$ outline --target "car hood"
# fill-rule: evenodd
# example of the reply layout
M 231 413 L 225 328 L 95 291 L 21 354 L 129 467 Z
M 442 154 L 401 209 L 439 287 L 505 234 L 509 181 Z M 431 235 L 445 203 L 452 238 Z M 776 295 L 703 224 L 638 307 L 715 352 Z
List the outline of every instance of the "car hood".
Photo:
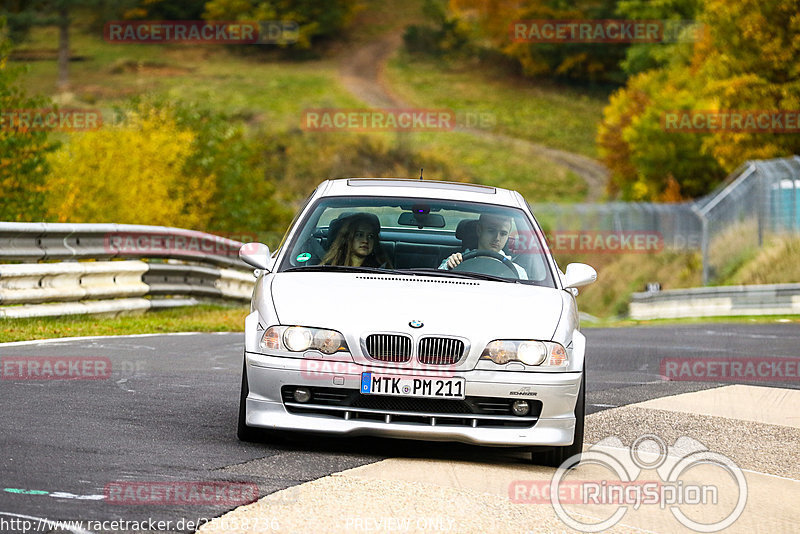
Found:
M 495 339 L 552 339 L 562 313 L 563 301 L 559 290 L 522 284 L 432 276 L 414 276 L 350 273 L 313 273 L 294 272 L 275 274 L 270 289 L 280 324 L 330 328 L 356 336 L 368 332 L 404 332 L 416 335 L 446 335 Z M 415 330 L 408 324 L 412 321 L 421 321 L 424 326 Z

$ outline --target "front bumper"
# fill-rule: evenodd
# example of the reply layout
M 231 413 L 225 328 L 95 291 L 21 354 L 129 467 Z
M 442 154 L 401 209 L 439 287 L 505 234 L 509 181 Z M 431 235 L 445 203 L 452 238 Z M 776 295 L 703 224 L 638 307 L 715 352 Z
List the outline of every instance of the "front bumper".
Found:
M 314 398 L 307 404 L 296 403 L 286 396 L 287 387 L 304 386 L 321 391 L 341 391 L 353 399 L 361 386 L 361 371 L 377 371 L 356 364 L 321 366 L 319 360 L 278 357 L 245 352 L 249 391 L 246 403 L 246 421 L 248 426 L 279 430 L 317 432 L 355 436 L 366 435 L 438 441 L 452 441 L 491 446 L 563 446 L 572 444 L 575 427 L 575 408 L 582 372 L 520 372 L 473 370 L 448 372 L 447 376 L 465 377 L 467 398 L 473 400 L 526 400 L 536 408 L 528 417 L 518 417 L 511 414 L 461 412 L 413 407 L 414 403 L 399 403 L 400 408 L 384 403 L 378 407 L 339 406 L 329 403 L 317 403 Z M 429 371 L 417 371 L 414 376 L 435 377 L 436 373 Z M 382 373 L 391 374 L 391 370 L 383 369 Z M 409 375 L 397 369 L 396 374 Z

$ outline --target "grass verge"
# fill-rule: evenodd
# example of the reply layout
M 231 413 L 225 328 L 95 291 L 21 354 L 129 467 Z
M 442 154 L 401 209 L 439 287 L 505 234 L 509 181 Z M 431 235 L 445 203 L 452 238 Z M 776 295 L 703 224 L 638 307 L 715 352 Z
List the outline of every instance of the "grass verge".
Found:
M 245 55 L 220 45 L 196 46 L 145 44 L 117 45 L 103 42 L 101 37 L 76 27 L 72 33 L 72 51 L 86 59 L 70 63 L 71 94 L 55 96 L 56 64 L 53 60 L 27 62 L 27 73 L 19 80 L 29 93 L 48 93 L 65 105 L 99 108 L 105 117 L 113 117 L 112 108 L 131 97 L 148 94 L 163 95 L 170 99 L 200 102 L 212 109 L 223 110 L 254 127 L 260 125 L 272 129 L 299 128 L 303 110 L 310 107 L 356 107 L 358 103 L 338 82 L 336 63 L 324 60 L 303 62 L 273 61 L 254 55 Z M 31 34 L 31 40 L 17 49 L 22 51 L 52 46 L 58 39 L 53 27 L 35 29 Z
M 603 109 L 608 100 L 607 91 L 578 89 L 540 81 L 535 82 L 509 79 L 509 74 L 492 68 L 399 53 L 388 63 L 385 75 L 392 90 L 402 99 L 416 106 L 454 109 L 458 115 L 465 115 L 473 119 L 488 118 L 493 126 L 487 129 L 554 148 L 579 153 L 589 157 L 597 157 L 595 140 Z
M 760 324 L 793 323 L 800 324 L 800 315 L 773 315 L 771 316 L 727 316 L 709 317 L 666 319 L 643 320 L 623 319 L 612 318 L 608 319 L 601 319 L 595 322 L 583 321 L 582 324 L 583 328 L 609 328 L 643 326 L 660 326 L 700 324 Z
M 204 304 L 196 306 L 176 308 L 149 312 L 142 315 L 109 318 L 83 315 L 20 319 L 0 319 L 0 342 L 7 342 L 66 337 L 182 332 L 213 332 L 244 331 L 244 318 L 249 312 L 249 306 L 238 306 L 234 307 L 209 304 Z

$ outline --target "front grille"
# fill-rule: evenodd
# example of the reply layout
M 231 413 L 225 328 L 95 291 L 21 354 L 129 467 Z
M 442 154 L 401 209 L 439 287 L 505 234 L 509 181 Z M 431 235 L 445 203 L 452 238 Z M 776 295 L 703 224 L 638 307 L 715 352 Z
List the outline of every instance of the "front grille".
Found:
M 432 365 L 452 365 L 457 363 L 461 358 L 464 352 L 464 342 L 458 339 L 437 337 L 427 337 L 420 340 L 418 348 L 418 358 L 421 363 Z
M 368 355 L 374 359 L 386 362 L 399 363 L 408 362 L 411 358 L 411 339 L 407 336 L 392 334 L 372 334 L 366 337 L 366 347 Z

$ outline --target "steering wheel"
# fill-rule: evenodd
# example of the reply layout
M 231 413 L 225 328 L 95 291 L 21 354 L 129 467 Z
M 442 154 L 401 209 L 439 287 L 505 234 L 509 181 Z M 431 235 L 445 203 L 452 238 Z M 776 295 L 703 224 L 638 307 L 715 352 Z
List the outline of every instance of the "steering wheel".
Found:
M 464 268 L 465 264 L 471 261 L 474 264 L 478 263 L 475 267 L 481 266 L 486 266 L 491 272 L 484 274 L 496 274 L 502 276 L 508 276 L 505 274 L 501 274 L 485 262 L 481 262 L 479 258 L 487 258 L 499 262 L 507 268 L 513 274 L 511 278 L 519 279 L 519 274 L 516 267 L 510 259 L 498 252 L 492 250 L 480 249 L 463 254 L 461 263 L 451 270 L 458 271 L 467 271 L 482 272 L 481 270 L 473 268 Z

